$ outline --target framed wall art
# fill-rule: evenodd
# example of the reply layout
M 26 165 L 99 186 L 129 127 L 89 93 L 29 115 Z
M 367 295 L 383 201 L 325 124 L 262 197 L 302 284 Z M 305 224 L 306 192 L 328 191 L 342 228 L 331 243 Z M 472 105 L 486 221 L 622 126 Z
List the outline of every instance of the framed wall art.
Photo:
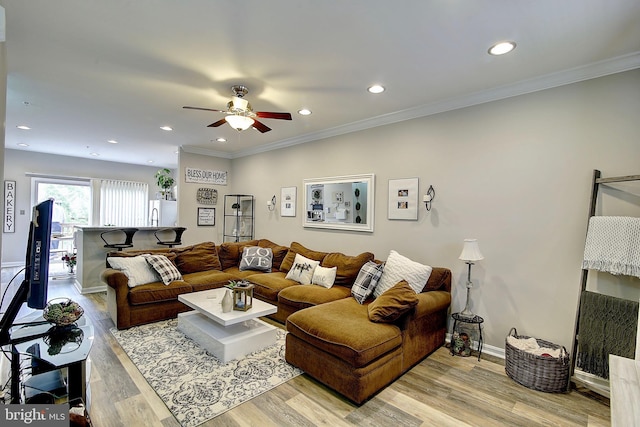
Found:
M 280 212 L 282 217 L 296 217 L 296 199 L 297 187 L 283 187 L 281 190 L 281 207 Z
M 419 178 L 408 178 L 406 179 L 395 179 L 389 180 L 389 195 L 388 218 L 394 220 L 418 220 L 418 202 Z
M 215 226 L 215 208 L 203 207 L 198 207 L 197 220 L 197 226 Z

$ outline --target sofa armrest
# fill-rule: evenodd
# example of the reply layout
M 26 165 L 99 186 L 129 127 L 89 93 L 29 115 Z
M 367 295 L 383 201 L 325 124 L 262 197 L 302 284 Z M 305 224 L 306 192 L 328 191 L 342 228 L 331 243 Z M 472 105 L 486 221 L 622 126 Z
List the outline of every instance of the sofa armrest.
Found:
M 397 324 L 401 328 L 403 337 L 403 370 L 407 370 L 437 348 L 444 344 L 448 314 L 451 301 L 451 294 L 446 291 L 429 291 L 418 294 L 419 302 L 414 309 L 399 319 Z
M 130 321 L 130 310 L 128 302 L 128 292 L 129 294 L 128 278 L 123 272 L 115 269 L 108 268 L 101 273 L 101 281 L 107 284 L 107 308 L 111 318 L 118 329 L 125 328 L 131 326 Z
M 128 291 L 128 277 L 121 271 L 111 268 L 107 268 L 102 272 L 101 277 L 101 281 L 109 286 L 118 292 L 123 292 L 126 294 Z

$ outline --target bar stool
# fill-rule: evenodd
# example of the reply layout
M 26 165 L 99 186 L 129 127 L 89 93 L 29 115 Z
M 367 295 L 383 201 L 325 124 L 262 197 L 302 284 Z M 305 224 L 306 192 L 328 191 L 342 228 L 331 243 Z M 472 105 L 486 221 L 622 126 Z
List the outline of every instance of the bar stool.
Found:
M 102 232 L 100 235 L 101 238 L 105 243 L 104 247 L 107 248 L 117 249 L 119 252 L 123 249 L 133 247 L 133 237 L 135 233 L 140 229 L 137 228 L 123 228 L 119 229 L 115 229 Z M 110 233 L 124 233 L 125 237 L 124 242 L 118 243 L 109 243 L 103 236 Z
M 158 241 L 157 244 L 167 246 L 171 248 L 174 246 L 182 244 L 181 239 L 183 232 L 187 229 L 184 227 L 172 227 L 170 228 L 166 228 L 160 229 L 154 232 L 154 235 Z M 172 230 L 175 234 L 175 238 L 171 241 L 167 240 L 162 240 L 157 234 L 160 233 L 168 232 Z

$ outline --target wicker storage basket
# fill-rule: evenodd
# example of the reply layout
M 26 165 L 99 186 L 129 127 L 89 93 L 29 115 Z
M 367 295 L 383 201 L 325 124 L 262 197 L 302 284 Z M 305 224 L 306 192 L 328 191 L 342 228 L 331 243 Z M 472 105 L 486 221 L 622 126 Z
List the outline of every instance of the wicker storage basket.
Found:
M 552 357 L 544 357 L 523 351 L 509 344 L 505 338 L 505 370 L 507 375 L 515 381 L 524 386 L 538 391 L 547 392 L 565 392 L 567 388 L 570 366 L 568 353 L 564 347 L 540 339 L 536 339 L 539 346 L 555 349 L 560 349 L 560 357 L 556 358 Z M 528 336 L 518 336 L 515 328 L 512 328 L 508 335 L 521 339 L 528 339 Z

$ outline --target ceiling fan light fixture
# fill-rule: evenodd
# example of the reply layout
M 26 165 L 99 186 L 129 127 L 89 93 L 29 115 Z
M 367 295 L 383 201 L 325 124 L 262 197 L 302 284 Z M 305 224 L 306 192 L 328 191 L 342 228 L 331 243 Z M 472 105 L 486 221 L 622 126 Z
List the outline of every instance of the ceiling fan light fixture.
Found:
M 254 124 L 254 120 L 250 117 L 238 115 L 229 115 L 224 118 L 230 126 L 238 131 L 242 131 L 247 129 Z
M 235 96 L 233 97 L 232 98 L 232 109 L 242 111 L 246 111 L 248 108 L 248 101 L 242 98 Z

